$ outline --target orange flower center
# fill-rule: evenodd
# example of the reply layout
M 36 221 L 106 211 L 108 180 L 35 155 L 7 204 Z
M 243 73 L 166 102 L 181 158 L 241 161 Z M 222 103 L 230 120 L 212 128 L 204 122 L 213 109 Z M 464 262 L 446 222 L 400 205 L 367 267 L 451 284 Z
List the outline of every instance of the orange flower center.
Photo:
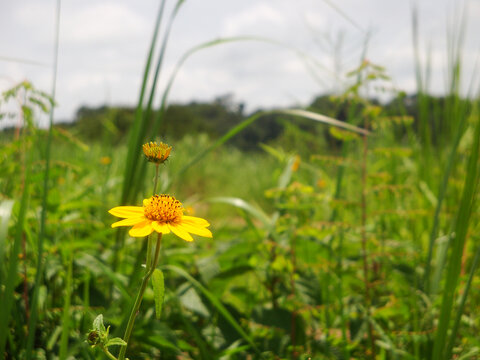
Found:
M 158 221 L 164 223 L 179 223 L 183 215 L 183 211 L 184 211 L 182 203 L 171 196 L 162 194 L 163 195 L 154 195 L 148 200 L 144 203 L 144 216 L 148 219 L 154 221 Z

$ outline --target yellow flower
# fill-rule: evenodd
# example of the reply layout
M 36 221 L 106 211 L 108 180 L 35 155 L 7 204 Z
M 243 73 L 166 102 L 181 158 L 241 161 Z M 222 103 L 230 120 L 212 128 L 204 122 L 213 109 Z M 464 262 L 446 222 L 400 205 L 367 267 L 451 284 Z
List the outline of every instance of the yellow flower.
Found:
M 161 194 L 163 195 L 155 195 L 148 199 L 144 199 L 143 203 L 143 207 L 135 206 L 121 206 L 112 208 L 109 213 L 113 215 L 124 219 L 112 224 L 112 228 L 122 226 L 134 226 L 129 232 L 129 235 L 133 237 L 144 237 L 149 235 L 154 231 L 164 234 L 172 233 L 187 241 L 194 241 L 190 233 L 205 237 L 212 237 L 212 233 L 207 228 L 210 224 L 205 220 L 201 218 L 183 215 L 184 208 L 181 202 L 177 200 L 172 196 Z
M 150 142 L 143 145 L 143 151 L 148 160 L 149 161 L 158 164 L 164 163 L 168 158 L 171 151 L 172 147 L 160 141 L 160 145 L 155 142 Z
M 298 169 L 300 165 L 301 161 L 301 159 L 299 155 L 297 155 L 296 154 L 295 159 L 291 167 L 291 170 L 294 172 L 296 172 Z
M 100 163 L 103 165 L 109 165 L 111 162 L 111 158 L 107 156 L 103 157 L 100 158 Z

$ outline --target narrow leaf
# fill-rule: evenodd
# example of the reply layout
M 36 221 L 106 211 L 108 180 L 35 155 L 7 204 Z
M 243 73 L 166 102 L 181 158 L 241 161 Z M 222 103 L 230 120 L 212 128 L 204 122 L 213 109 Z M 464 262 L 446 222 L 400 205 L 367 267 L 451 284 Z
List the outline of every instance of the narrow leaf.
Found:
M 164 291 L 165 293 L 164 284 L 164 276 L 162 271 L 156 268 L 152 276 L 152 280 L 154 293 L 155 305 L 156 314 L 156 318 L 159 319 L 161 318 L 162 309 L 164 300 Z
M 5 263 L 4 254 L 6 247 L 6 242 L 5 242 L 7 235 L 8 229 L 8 225 L 11 215 L 14 202 L 13 200 L 6 200 L 0 203 L 0 265 L 0 280 L 0 284 L 4 283 L 2 279 L 3 277 L 3 273 L 4 269 L 3 267 Z
M 124 346 L 128 345 L 127 344 L 124 340 L 118 337 L 114 337 L 116 338 L 109 339 L 105 345 L 107 347 L 115 345 Z

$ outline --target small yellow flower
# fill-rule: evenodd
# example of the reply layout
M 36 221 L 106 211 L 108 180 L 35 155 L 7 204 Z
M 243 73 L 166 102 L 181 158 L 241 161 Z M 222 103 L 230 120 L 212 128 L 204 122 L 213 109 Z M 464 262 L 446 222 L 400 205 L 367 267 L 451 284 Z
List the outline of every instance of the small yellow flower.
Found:
M 194 241 L 190 233 L 205 237 L 212 237 L 212 233 L 207 228 L 210 224 L 205 220 L 201 218 L 183 215 L 184 208 L 181 202 L 177 200 L 172 196 L 161 194 L 163 195 L 155 195 L 148 199 L 144 199 L 143 203 L 143 207 L 135 206 L 121 206 L 112 208 L 109 213 L 113 215 L 124 219 L 112 224 L 112 228 L 123 226 L 134 226 L 129 230 L 129 235 L 133 237 L 144 237 L 149 235 L 154 231 L 164 234 L 172 233 L 187 241 Z
M 171 151 L 172 147 L 160 141 L 160 145 L 155 142 L 150 142 L 143 145 L 143 151 L 148 160 L 149 161 L 158 164 L 164 163 L 168 158 Z
M 296 172 L 298 169 L 300 165 L 301 161 L 301 159 L 299 155 L 297 155 L 296 154 L 295 159 L 291 167 L 291 170 L 294 172 Z
M 100 159 L 100 163 L 103 165 L 109 165 L 111 162 L 112 161 L 110 157 L 106 156 L 105 157 L 101 157 Z

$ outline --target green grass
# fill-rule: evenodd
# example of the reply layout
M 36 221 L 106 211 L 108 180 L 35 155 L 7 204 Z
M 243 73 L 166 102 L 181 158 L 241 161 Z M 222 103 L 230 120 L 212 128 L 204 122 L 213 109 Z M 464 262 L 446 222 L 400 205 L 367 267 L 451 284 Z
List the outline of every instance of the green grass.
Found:
M 199 239 L 191 245 L 166 235 L 160 262 L 162 269 L 180 268 L 192 278 L 187 279 L 171 271 L 165 272 L 166 290 L 162 321 L 154 320 L 153 290 L 147 290 L 133 337 L 131 358 L 143 358 L 161 353 L 168 358 L 183 351 L 193 358 L 219 357 L 225 353 L 242 358 L 253 351 L 251 340 L 266 359 L 275 355 L 289 359 L 292 314 L 296 314 L 298 355 L 309 354 L 315 359 L 341 358 L 341 353 L 356 358 L 368 358 L 367 324 L 372 323 L 377 355 L 387 358 L 429 358 L 435 334 L 433 326 L 443 297 L 422 293 L 424 257 L 435 207 L 420 184 L 421 176 L 415 162 L 416 144 L 401 153 L 377 134 L 370 141 L 366 190 L 367 198 L 367 250 L 368 272 L 372 295 L 370 316 L 365 316 L 361 246 L 361 178 L 359 170 L 361 142 L 354 139 L 346 143 L 342 158 L 326 151 L 301 159 L 298 171 L 291 172 L 292 158 L 280 148 L 266 148 L 268 152 L 245 153 L 225 145 L 207 154 L 193 167 L 175 177 L 192 158 L 214 144 L 205 136 L 189 136 L 174 144 L 174 153 L 161 171 L 160 183 L 174 179 L 169 190 L 197 215 L 210 219 L 214 240 Z M 100 144 L 89 144 L 88 148 L 65 137 L 57 137 L 52 159 L 51 188 L 48 201 L 49 217 L 46 228 L 44 290 L 50 289 L 40 295 L 39 329 L 34 354 L 50 345 L 49 352 L 80 357 L 91 349 L 83 342 L 95 314 L 102 313 L 115 334 L 119 330 L 131 294 L 139 285 L 128 281 L 142 244 L 138 239 L 125 238 L 118 269 L 112 272 L 114 233 L 108 226 L 113 220 L 106 211 L 118 203 L 127 146 L 107 150 Z M 479 320 L 473 307 L 479 296 L 471 291 L 462 307 L 468 322 L 460 321 L 453 351 L 464 354 L 474 351 L 478 345 L 475 328 Z M 9 287 L 15 310 L 4 329 L 21 328 L 17 322 L 24 307 L 22 277 L 10 275 L 12 283 Z M 469 168 L 466 153 L 452 174 L 451 190 L 446 191 L 446 204 L 454 204 Z M 42 198 L 34 191 L 24 219 L 32 240 L 37 236 L 34 213 Z M 34 244 L 27 240 L 26 258 L 18 261 L 21 274 L 25 260 L 30 280 L 38 259 Z M 454 224 L 455 207 L 440 212 L 441 224 Z M 20 352 L 21 342 L 9 329 L 8 351 Z M 32 169 L 32 188 L 39 188 L 42 171 L 38 166 Z M 20 250 L 13 241 L 14 232 L 8 231 L 6 254 Z M 144 177 L 146 189 L 152 186 L 153 171 L 151 167 Z M 444 169 L 440 164 L 432 164 L 431 172 L 441 174 Z M 463 257 L 468 270 L 473 257 L 468 251 Z M 111 164 L 102 164 L 101 159 L 107 153 L 112 155 Z M 69 251 L 75 252 L 69 277 Z M 467 130 L 472 131 L 477 119 L 472 117 Z M 470 223 L 475 223 L 479 213 L 472 211 Z M 478 282 L 476 275 L 470 275 L 470 284 Z M 50 338 L 59 329 L 57 341 Z M 7 255 L 9 266 L 17 266 Z M 233 200 L 218 202 L 220 196 Z M 293 243 L 295 247 L 295 265 L 292 257 Z M 290 279 L 294 273 L 295 289 Z M 330 335 L 319 335 L 326 329 Z
M 161 320 L 155 318 L 159 294 L 147 286 L 126 354 L 131 360 L 152 358 L 173 359 L 427 359 L 476 358 L 480 353 L 478 301 L 479 223 L 478 200 L 480 136 L 479 99 L 467 100 L 460 97 L 462 26 L 460 20 L 449 41 L 449 92 L 444 102 L 435 102 L 428 94 L 429 65 L 420 65 L 418 24 L 413 13 L 414 46 L 417 60 L 418 104 L 414 122 L 400 105 L 397 117 L 360 95 L 385 79 L 385 69 L 364 61 L 350 75 L 351 84 L 337 99 L 338 106 L 321 115 L 294 109 L 253 114 L 215 140 L 204 134 L 191 134 L 171 142 L 174 149 L 167 163 L 160 168 L 159 188 L 182 201 L 188 213 L 208 219 L 214 236 L 186 243 L 172 235 L 163 236 L 159 267 L 164 273 L 165 289 Z M 22 91 L 39 97 L 22 104 L 26 126 L 18 135 L 3 133 L 0 150 L 0 341 L 0 359 L 107 358 L 97 349 L 92 349 L 85 341 L 95 318 L 101 313 L 113 336 L 122 336 L 140 280 L 147 242 L 110 228 L 115 219 L 106 211 L 117 205 L 138 205 L 151 194 L 155 169 L 141 157 L 141 143 L 154 138 L 163 119 L 169 92 L 179 68 L 195 52 L 228 42 L 259 39 L 243 37 L 210 41 L 186 51 L 161 94 L 161 110 L 154 113 L 152 106 L 172 24 L 184 1 L 178 1 L 161 37 L 164 6 L 161 2 L 145 67 L 135 119 L 128 143 L 112 147 L 109 141 L 84 143 L 72 132 L 51 127 L 47 133 L 32 127 L 33 119 L 48 97 L 24 83 L 9 94 Z M 285 124 L 281 138 L 249 153 L 233 147 L 227 142 L 274 113 Z M 157 58 L 153 57 L 158 37 L 162 39 Z M 115 355 L 120 351 L 117 344 L 109 350 Z M 346 122 L 334 121 L 343 112 Z

